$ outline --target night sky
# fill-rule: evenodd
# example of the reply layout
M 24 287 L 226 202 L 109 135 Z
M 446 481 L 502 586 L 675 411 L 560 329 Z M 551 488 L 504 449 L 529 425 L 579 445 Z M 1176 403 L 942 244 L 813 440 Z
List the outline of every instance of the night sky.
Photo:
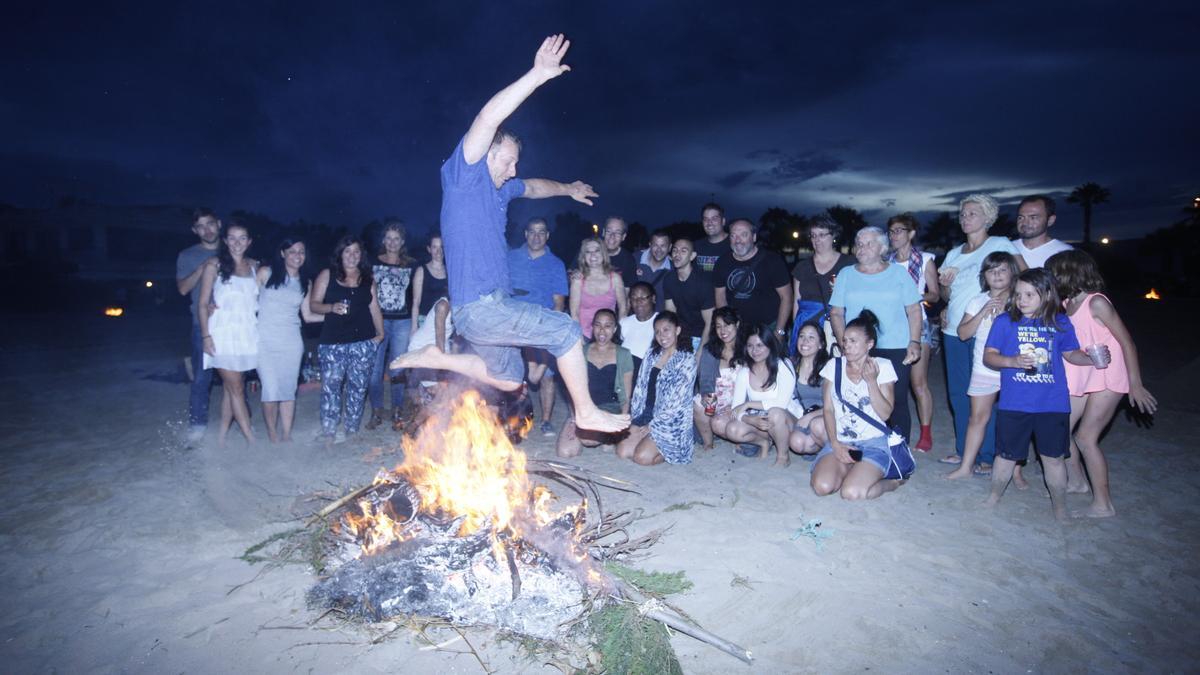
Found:
M 615 212 L 653 227 L 697 218 L 700 204 L 715 197 L 731 214 L 756 217 L 771 205 L 811 214 L 837 202 L 862 210 L 875 225 L 896 211 L 944 212 L 965 192 L 986 191 L 1009 203 L 1032 191 L 1062 192 L 1089 180 L 1111 188 L 1112 200 L 1095 208 L 1094 236 L 1135 237 L 1173 222 L 1200 191 L 1199 76 L 1197 3 L 1111 2 L 1039 3 L 889 2 L 809 3 L 394 3 L 364 4 L 249 3 L 223 6 L 198 3 L 79 3 L 5 9 L 0 201 L 23 207 L 50 206 L 66 195 L 109 204 L 208 204 L 224 214 L 239 208 L 288 222 L 298 219 L 354 226 L 395 214 L 420 231 L 436 223 L 440 200 L 438 169 L 488 97 L 527 70 L 544 35 L 563 31 L 573 43 L 565 60 L 574 70 L 540 89 L 509 122 L 525 142 L 520 175 L 592 182 L 601 196 L 594 209 L 561 200 L 514 204 L 514 218 L 574 210 L 593 222 Z M 1061 203 L 1058 237 L 1080 237 L 1079 208 Z

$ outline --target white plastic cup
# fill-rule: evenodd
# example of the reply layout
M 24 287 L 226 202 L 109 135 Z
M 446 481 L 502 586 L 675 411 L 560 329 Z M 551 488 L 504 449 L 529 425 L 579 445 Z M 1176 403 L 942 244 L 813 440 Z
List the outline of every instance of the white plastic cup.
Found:
M 1085 350 L 1096 369 L 1106 369 L 1110 362 L 1110 355 L 1106 345 L 1100 343 L 1097 343 L 1086 346 Z

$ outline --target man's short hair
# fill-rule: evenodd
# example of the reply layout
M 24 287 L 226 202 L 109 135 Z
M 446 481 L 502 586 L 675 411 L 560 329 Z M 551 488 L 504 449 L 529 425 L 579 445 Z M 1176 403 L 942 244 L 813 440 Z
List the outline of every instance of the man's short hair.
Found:
M 619 221 L 624 228 L 624 233 L 628 234 L 628 224 L 626 220 L 623 216 L 615 215 L 611 215 L 606 217 L 604 223 L 606 229 L 611 221 Z
M 749 218 L 738 217 L 729 222 L 729 229 L 732 231 L 733 226 L 739 223 L 744 223 L 749 226 L 753 234 L 758 235 L 759 225 Z
M 1054 199 L 1047 195 L 1043 194 L 1034 194 L 1023 198 L 1018 205 L 1018 210 L 1027 203 L 1031 203 L 1037 201 L 1041 201 L 1046 212 L 1047 219 L 1056 215 L 1056 204 Z
M 649 237 L 651 241 L 656 237 L 663 238 L 667 239 L 669 245 L 672 240 L 671 235 L 664 229 L 656 229 L 651 233 Z
M 216 218 L 216 215 L 212 209 L 205 207 L 196 207 L 192 214 L 192 223 L 194 224 L 198 222 L 201 218 L 208 217 Z
M 703 219 L 704 212 L 708 210 L 713 210 L 717 211 L 719 215 L 723 218 L 725 217 L 725 212 L 722 206 L 714 202 L 708 202 L 701 207 L 701 216 Z
M 522 141 L 515 133 L 508 129 L 500 126 L 497 130 L 493 138 L 490 148 L 495 147 L 502 143 L 504 140 L 508 140 L 512 142 L 520 149 L 522 146 Z
M 525 227 L 525 230 L 529 230 L 534 224 L 539 223 L 545 225 L 548 232 L 549 228 L 549 223 L 545 218 L 541 217 L 534 217 L 530 218 Z
M 633 291 L 639 288 L 639 287 L 645 289 L 650 295 L 652 297 L 656 298 L 656 292 L 653 285 L 644 281 L 638 281 L 631 285 L 629 291 L 630 295 L 632 296 Z

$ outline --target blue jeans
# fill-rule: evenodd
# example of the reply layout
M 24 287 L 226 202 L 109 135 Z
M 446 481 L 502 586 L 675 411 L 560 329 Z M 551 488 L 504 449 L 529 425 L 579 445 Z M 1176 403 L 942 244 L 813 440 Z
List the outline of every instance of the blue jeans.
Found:
M 192 427 L 206 427 L 208 423 L 210 396 L 214 369 L 203 369 L 203 343 L 199 324 L 194 320 L 192 324 L 191 339 L 191 358 L 194 377 L 190 387 L 189 404 L 189 420 Z
M 376 409 L 383 408 L 383 379 L 387 363 L 408 351 L 412 323 L 410 319 L 385 319 L 383 323 L 383 341 L 379 344 L 369 382 L 368 393 L 371 406 Z M 394 408 L 402 404 L 406 383 L 403 381 L 391 384 L 391 403 Z
M 962 341 L 956 335 L 943 332 L 942 336 L 949 403 L 953 414 L 956 440 L 956 453 L 961 457 L 964 451 L 964 446 L 970 415 L 970 397 L 966 394 L 970 384 L 974 345 L 974 339 Z M 996 417 L 993 413 L 988 423 L 978 457 L 978 463 L 993 463 L 995 452 L 995 427 Z
M 525 364 L 520 348 L 528 347 L 545 349 L 558 359 L 582 340 L 580 325 L 567 314 L 530 303 L 514 300 L 500 290 L 476 300 L 453 309 L 453 318 L 456 331 L 465 338 L 486 364 L 489 375 L 503 381 L 520 382 L 524 379 Z

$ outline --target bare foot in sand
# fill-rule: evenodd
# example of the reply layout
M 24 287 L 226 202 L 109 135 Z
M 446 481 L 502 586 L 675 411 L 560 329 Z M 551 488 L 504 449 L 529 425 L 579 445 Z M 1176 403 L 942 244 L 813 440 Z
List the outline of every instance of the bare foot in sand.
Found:
M 1014 486 L 1019 490 L 1024 491 L 1029 489 L 1029 484 L 1023 476 L 1020 465 L 1018 465 L 1015 470 L 1012 481 Z
M 1088 494 L 1091 492 L 1090 487 L 1087 482 L 1082 482 L 1077 484 L 1071 484 L 1069 483 L 1066 490 L 1068 494 Z
M 630 415 L 618 415 L 605 412 L 594 407 L 591 411 L 585 411 L 577 408 L 575 415 L 575 424 L 577 428 L 598 431 L 608 433 L 612 433 L 626 429 L 630 426 Z
M 1110 504 L 1106 506 L 1102 505 L 1093 504 L 1088 509 L 1073 513 L 1072 516 L 1078 518 L 1082 517 L 1091 518 L 1109 518 L 1116 516 L 1115 508 Z
M 947 480 L 957 480 L 972 477 L 972 472 L 971 468 L 964 465 L 957 469 L 942 476 Z
M 993 510 L 996 508 L 999 502 L 999 498 L 994 495 L 990 495 L 988 499 L 981 503 L 981 507 L 986 509 Z

